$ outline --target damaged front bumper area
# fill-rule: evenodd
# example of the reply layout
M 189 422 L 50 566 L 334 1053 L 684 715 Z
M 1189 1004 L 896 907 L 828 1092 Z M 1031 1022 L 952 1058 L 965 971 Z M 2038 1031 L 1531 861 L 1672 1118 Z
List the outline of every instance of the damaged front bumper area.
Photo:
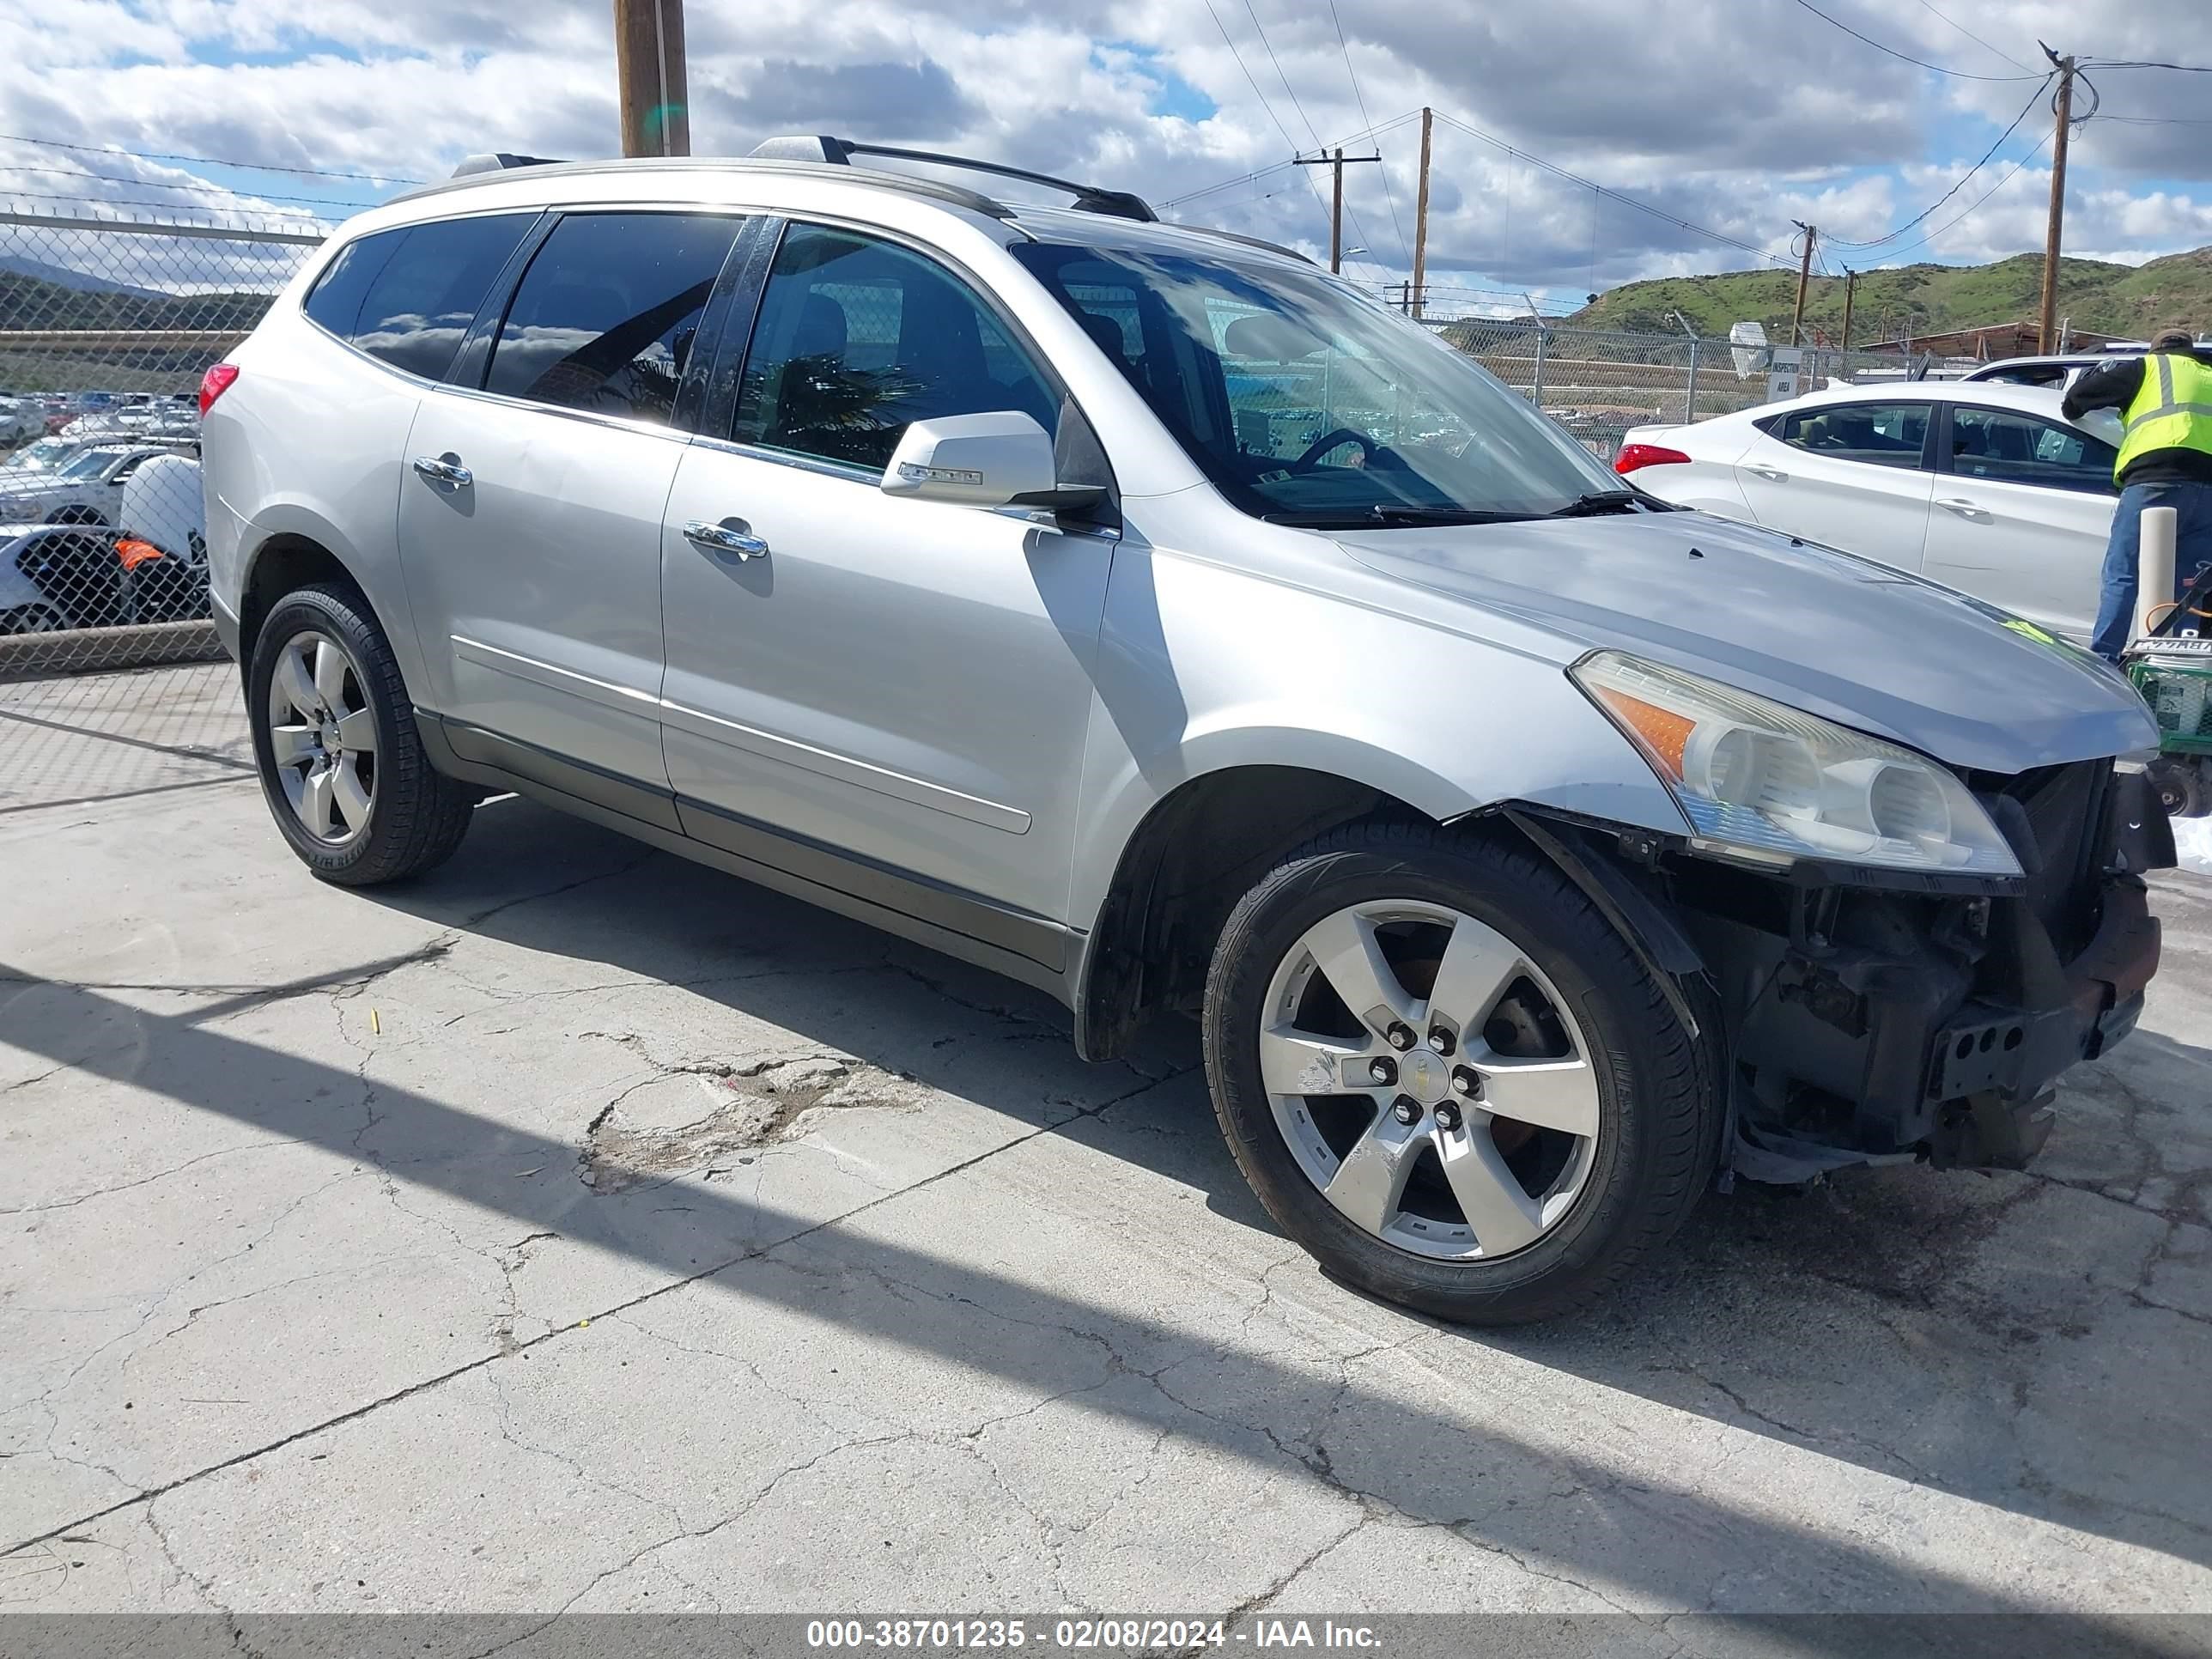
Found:
M 2026 875 L 2011 880 L 1870 879 L 1863 871 L 1802 866 L 1776 875 L 1707 860 L 1639 834 L 1610 838 L 1584 831 L 1560 851 L 1595 854 L 1577 873 L 1640 942 L 1655 969 L 1701 986 L 1717 1075 L 1728 1091 L 1729 1135 L 1721 1169 L 1762 1182 L 1796 1183 L 1844 1165 L 1924 1159 L 1940 1166 L 2021 1168 L 2041 1147 L 2052 1127 L 2056 1079 L 2077 1062 L 2097 1057 L 2134 1028 L 2161 947 L 2141 872 L 2174 863 L 2171 830 L 2146 779 L 2103 762 L 2050 768 L 2016 778 L 1971 781 L 2018 854 Z

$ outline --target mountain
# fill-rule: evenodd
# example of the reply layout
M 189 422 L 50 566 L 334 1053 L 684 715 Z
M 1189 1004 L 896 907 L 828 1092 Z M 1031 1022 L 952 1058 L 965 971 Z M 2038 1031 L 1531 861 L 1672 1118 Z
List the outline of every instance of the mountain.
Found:
M 30 278 L 74 292 L 113 294 L 144 299 L 166 297 L 155 291 L 116 283 L 63 266 L 21 256 L 0 257 L 0 278 L 9 276 Z
M 1855 344 L 1895 338 L 1908 330 L 1916 336 L 2033 318 L 2038 309 L 2043 258 L 2029 253 L 1975 267 L 1921 264 L 1861 272 L 1851 328 Z M 2156 258 L 2137 267 L 2068 257 L 2060 262 L 2057 312 L 2078 329 L 2140 338 L 2168 324 L 2212 331 L 2212 246 Z M 1759 319 L 1774 338 L 1786 336 L 1797 283 L 1796 271 L 1771 269 L 1628 283 L 1606 293 L 1567 319 L 1573 326 L 1679 333 L 1669 314 L 1677 309 L 1702 336 L 1723 335 L 1736 320 Z M 1831 343 L 1840 338 L 1845 281 L 1815 276 L 1808 289 L 1807 327 Z

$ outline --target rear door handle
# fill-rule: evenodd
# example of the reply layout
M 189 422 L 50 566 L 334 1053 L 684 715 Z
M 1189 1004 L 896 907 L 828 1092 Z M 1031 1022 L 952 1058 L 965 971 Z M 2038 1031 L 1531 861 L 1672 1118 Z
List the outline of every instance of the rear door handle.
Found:
M 1753 464 L 1747 466 L 1745 470 L 1758 477 L 1771 482 L 1782 483 L 1788 481 L 1789 474 L 1778 469 L 1761 464 Z
M 730 519 L 716 525 L 694 520 L 684 524 L 684 538 L 702 550 L 734 556 L 740 562 L 768 557 L 770 550 L 767 540 L 751 533 L 750 526 L 742 520 Z
M 1963 498 L 1937 498 L 1934 504 L 1959 516 L 1978 521 L 1988 520 L 1992 515 L 1972 501 Z
M 472 484 L 472 472 L 465 465 L 461 465 L 457 455 L 449 452 L 439 457 L 418 456 L 412 462 L 413 469 L 436 486 L 457 489 Z

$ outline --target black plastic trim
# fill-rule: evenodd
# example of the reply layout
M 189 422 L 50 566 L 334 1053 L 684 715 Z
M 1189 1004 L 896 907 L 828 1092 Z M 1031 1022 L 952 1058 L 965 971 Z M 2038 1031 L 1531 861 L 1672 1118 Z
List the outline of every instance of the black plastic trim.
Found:
M 444 774 L 483 787 L 514 790 L 680 854 L 1037 986 L 1066 1000 L 1071 993 L 1065 971 L 1083 935 L 1072 928 L 946 884 L 767 825 L 734 812 L 589 766 L 507 737 L 417 707 L 416 721 L 434 767 Z

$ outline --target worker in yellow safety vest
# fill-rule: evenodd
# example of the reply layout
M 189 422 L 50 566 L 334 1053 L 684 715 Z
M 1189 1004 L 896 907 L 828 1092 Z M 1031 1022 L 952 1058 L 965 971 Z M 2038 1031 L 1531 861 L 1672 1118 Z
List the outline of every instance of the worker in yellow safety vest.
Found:
M 2124 434 L 2115 461 L 2115 480 L 2121 489 L 2102 572 L 2102 596 L 2092 645 L 2096 653 L 2116 663 L 2129 641 L 2137 604 L 2140 519 L 2146 507 L 2173 507 L 2178 515 L 2176 599 L 2203 566 L 2212 566 L 2212 349 L 2198 349 L 2189 331 L 2175 329 L 2157 335 L 2148 354 L 2112 359 L 2086 373 L 2066 392 L 2062 407 L 2067 419 L 2077 422 L 2089 410 L 2120 410 Z

